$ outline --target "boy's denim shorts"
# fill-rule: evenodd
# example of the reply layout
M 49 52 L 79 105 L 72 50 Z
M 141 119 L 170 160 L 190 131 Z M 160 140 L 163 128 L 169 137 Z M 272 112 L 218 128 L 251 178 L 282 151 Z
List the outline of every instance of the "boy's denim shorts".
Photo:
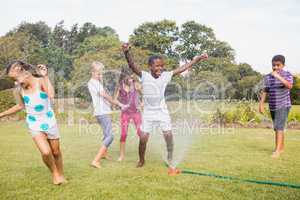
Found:
M 285 130 L 287 122 L 288 115 L 290 110 L 290 107 L 285 107 L 275 110 L 270 110 L 273 123 L 273 127 L 275 131 L 281 131 Z

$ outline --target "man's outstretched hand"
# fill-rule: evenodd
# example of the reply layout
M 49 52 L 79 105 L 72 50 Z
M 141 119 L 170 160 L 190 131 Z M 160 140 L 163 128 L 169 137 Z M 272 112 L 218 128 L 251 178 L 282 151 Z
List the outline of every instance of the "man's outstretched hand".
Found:
M 204 53 L 206 54 L 199 55 L 194 58 L 195 61 L 199 62 L 200 61 L 207 60 L 209 56 L 207 55 L 209 54 Z
M 124 43 L 123 42 L 122 47 L 123 52 L 128 52 L 130 50 L 130 46 L 129 43 Z

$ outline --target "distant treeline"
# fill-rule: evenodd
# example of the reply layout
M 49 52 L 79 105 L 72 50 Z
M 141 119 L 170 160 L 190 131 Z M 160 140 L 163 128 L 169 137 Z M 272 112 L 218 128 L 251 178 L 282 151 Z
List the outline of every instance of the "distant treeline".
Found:
M 145 22 L 137 27 L 130 36 L 129 40 L 131 44 L 135 59 L 146 70 L 148 55 L 159 54 L 165 57 L 167 69 L 171 69 L 201 53 L 207 52 L 211 56 L 209 60 L 198 65 L 189 74 L 182 78 L 176 78 L 167 90 L 167 94 L 180 94 L 175 98 L 200 99 L 207 98 L 218 99 L 222 98 L 239 99 L 256 99 L 261 87 L 262 74 L 254 70 L 248 63 L 236 63 L 234 49 L 226 42 L 217 39 L 212 28 L 194 21 L 188 21 L 179 27 L 175 21 L 164 20 L 156 22 Z M 120 69 L 127 66 L 120 47 L 121 42 L 115 30 L 110 26 L 99 27 L 91 23 L 85 23 L 81 26 L 75 24 L 69 28 L 65 27 L 62 20 L 53 29 L 44 22 L 30 23 L 24 22 L 0 38 L 0 70 L 4 69 L 6 64 L 13 60 L 20 59 L 32 64 L 44 63 L 54 72 L 54 79 L 56 90 L 63 88 L 63 92 L 59 92 L 59 95 L 69 95 L 74 93 L 79 97 L 84 97 L 86 91 L 84 83 L 88 80 L 89 72 L 89 65 L 93 60 L 98 60 L 104 63 L 108 70 L 120 71 Z M 300 82 L 299 78 L 295 77 L 295 86 L 292 92 L 293 103 L 299 103 L 299 94 Z M 113 90 L 114 86 L 110 80 L 118 81 L 118 74 L 109 72 L 106 76 L 107 87 Z M 13 82 L 2 77 L 0 81 L 0 90 L 13 87 Z

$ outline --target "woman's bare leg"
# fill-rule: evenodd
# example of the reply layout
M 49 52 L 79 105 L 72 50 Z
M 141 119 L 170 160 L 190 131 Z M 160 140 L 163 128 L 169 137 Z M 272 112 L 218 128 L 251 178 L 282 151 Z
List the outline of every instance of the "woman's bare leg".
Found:
M 63 167 L 63 161 L 62 154 L 60 148 L 60 144 L 59 139 L 48 139 L 49 144 L 52 151 L 52 152 L 57 169 L 61 177 L 65 180 L 64 176 Z
M 120 145 L 120 155 L 118 161 L 120 162 L 124 160 L 125 154 L 125 142 L 122 142 L 121 140 Z
M 49 169 L 52 174 L 53 179 L 53 183 L 59 185 L 57 184 L 61 184 L 63 181 L 63 180 L 60 176 L 58 169 L 57 169 L 53 155 L 45 134 L 41 133 L 41 134 L 36 135 L 33 139 L 39 150 L 41 154 L 43 161 Z
M 107 151 L 107 147 L 103 145 L 99 150 L 91 164 L 92 167 L 98 168 L 102 167 L 100 165 L 100 159 L 105 155 Z

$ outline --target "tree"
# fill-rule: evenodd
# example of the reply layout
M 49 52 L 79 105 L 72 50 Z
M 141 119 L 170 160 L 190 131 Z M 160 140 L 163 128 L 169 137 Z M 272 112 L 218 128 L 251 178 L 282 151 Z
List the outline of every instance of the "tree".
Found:
M 58 72 L 61 78 L 69 80 L 71 77 L 71 73 L 73 69 L 73 63 L 72 65 L 73 60 L 72 57 L 61 48 L 58 47 L 50 44 L 50 46 L 46 48 L 42 48 L 35 52 L 36 56 L 38 60 L 32 64 L 35 64 L 42 63 L 47 65 L 50 69 L 53 69 L 57 76 Z
M 234 51 L 233 49 L 227 42 L 221 41 L 216 40 L 214 43 L 213 47 L 210 51 L 210 56 L 220 58 L 227 58 L 229 60 L 233 61 L 234 59 Z
M 0 69 L 3 69 L 7 64 L 13 60 L 22 60 L 27 62 L 31 62 L 35 60 L 35 56 L 34 52 L 38 49 L 40 48 L 40 43 L 25 33 L 23 33 L 19 32 L 14 34 L 10 34 L 6 36 L 0 37 Z
M 67 39 L 65 47 L 65 50 L 70 54 L 72 54 L 75 49 L 76 51 L 76 49 L 80 43 L 77 40 L 79 29 L 78 31 L 79 27 L 78 29 L 78 24 L 74 24 L 71 28 L 66 35 Z
M 298 75 L 299 76 L 294 76 L 294 81 L 293 88 L 291 90 L 291 95 L 292 103 L 296 105 L 300 105 L 300 76 Z
M 57 24 L 56 24 L 51 35 L 51 43 L 56 46 L 64 49 L 66 45 L 68 38 L 68 30 L 64 28 L 64 21 L 61 21 Z
M 228 58 L 232 61 L 234 59 L 233 50 L 226 42 L 218 41 L 215 36 L 213 29 L 204 25 L 197 23 L 194 21 L 189 21 L 183 24 L 182 24 L 179 35 L 179 43 L 176 47 L 176 50 L 180 56 L 184 60 L 191 60 L 195 56 L 207 52 L 210 56 L 222 58 Z
M 244 98 L 248 100 L 257 100 L 258 96 L 255 87 L 259 82 L 261 80 L 260 76 L 252 75 L 248 76 L 245 76 L 239 80 L 237 82 L 237 87 L 236 93 L 234 97 L 236 99 L 242 99 Z
M 43 46 L 47 46 L 49 41 L 49 37 L 51 32 L 51 28 L 44 22 L 42 21 L 38 21 L 40 22 L 33 23 L 23 22 L 16 28 L 6 34 L 7 36 L 11 36 L 17 33 L 24 33 L 41 43 Z
M 82 88 L 82 85 L 86 84 L 90 77 L 90 66 L 93 61 L 97 61 L 102 62 L 105 66 L 105 70 L 104 83 L 106 87 L 112 92 L 119 78 L 120 72 L 122 67 L 127 67 L 127 63 L 125 59 L 122 51 L 120 47 L 122 42 L 117 38 L 112 36 L 106 37 L 97 35 L 92 37 L 87 38 L 79 48 L 78 51 L 80 56 L 74 60 L 74 69 L 71 75 L 72 79 L 71 82 L 71 86 L 73 91 L 79 89 L 77 88 Z M 150 52 L 141 49 L 134 46 L 132 49 L 135 61 L 141 65 L 145 70 L 147 67 L 147 60 Z
M 246 76 L 259 76 L 259 78 L 261 78 L 260 74 L 254 70 L 252 69 L 254 68 L 250 67 L 252 66 L 246 63 L 241 63 L 237 66 L 238 68 L 238 72 L 241 77 L 242 78 Z
M 144 23 L 135 29 L 133 33 L 130 37 L 130 43 L 145 50 L 148 50 L 156 53 L 170 55 L 168 56 L 173 56 L 174 54 L 173 48 L 174 42 L 178 41 L 178 28 L 175 21 L 165 20 L 161 20 L 163 21 L 155 22 L 148 22 Z
M 88 37 L 97 35 L 106 36 L 113 36 L 118 37 L 118 36 L 115 31 L 115 30 L 110 27 L 106 26 L 102 28 L 95 25 L 91 23 L 87 22 L 88 23 L 84 23 L 82 27 L 80 29 L 77 36 L 77 42 L 81 43 L 82 42 Z
M 80 57 L 85 54 L 88 53 L 98 52 L 107 50 L 114 47 L 117 48 L 121 46 L 121 42 L 119 40 L 116 36 L 105 36 L 95 35 L 97 36 L 92 36 L 85 39 L 78 47 L 75 52 L 77 55 L 77 57 Z

